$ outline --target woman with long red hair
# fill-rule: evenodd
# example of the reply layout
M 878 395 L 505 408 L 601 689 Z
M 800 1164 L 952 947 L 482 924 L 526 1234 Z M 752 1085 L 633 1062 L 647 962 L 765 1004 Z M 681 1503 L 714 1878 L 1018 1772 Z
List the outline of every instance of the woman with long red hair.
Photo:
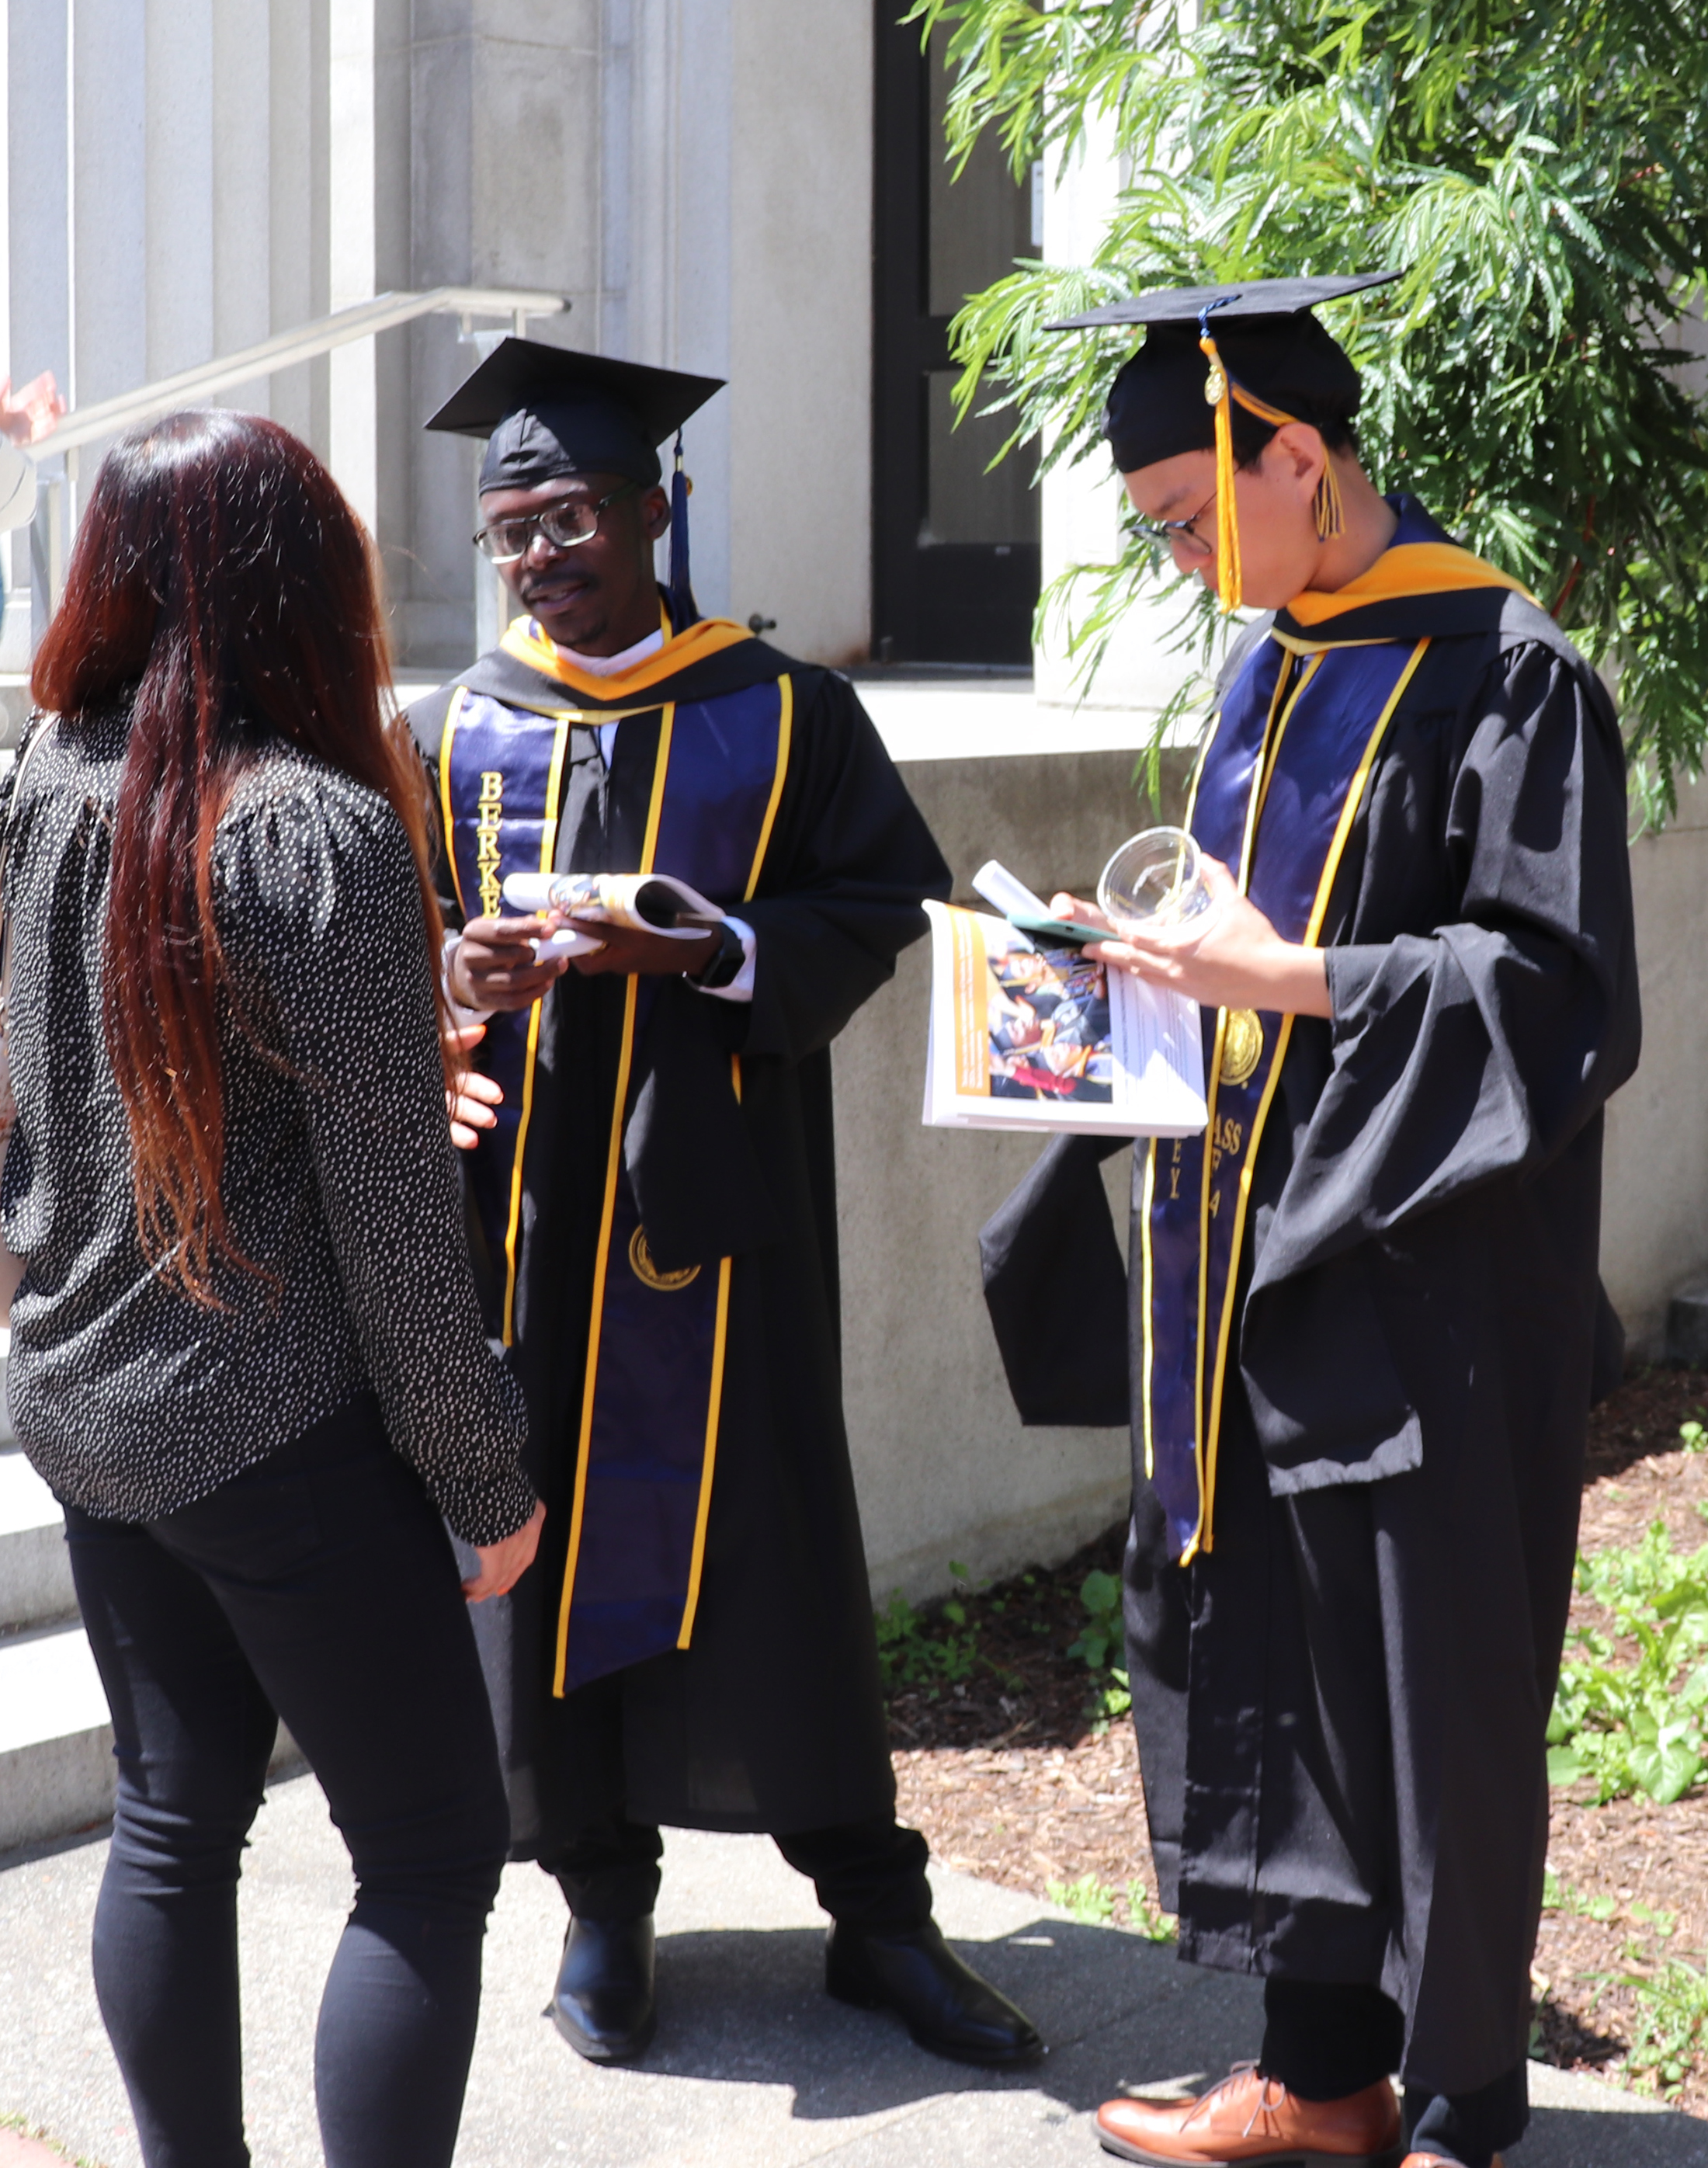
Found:
M 521 1464 L 522 1399 L 486 1344 L 468 1269 L 446 1119 L 437 909 L 426 872 L 426 815 L 417 766 L 384 711 L 390 672 L 366 536 L 322 465 L 285 430 L 251 415 L 174 415 L 122 438 L 100 470 L 32 683 L 45 721 L 24 748 L 7 820 L 8 1038 L 17 1113 L 0 1193 L 7 1241 L 26 1266 L 12 1310 L 11 1408 L 24 1448 L 63 1502 L 78 1597 L 112 1710 L 119 1775 L 113 1839 L 93 1931 L 95 1984 L 151 2168 L 242 2168 L 236 1909 L 238 1864 L 282 1718 L 316 1772 L 353 1856 L 358 1893 L 321 2003 L 315 2083 L 331 2168 L 439 2168 L 451 2160 L 478 2011 L 481 1941 L 507 1843 L 507 1807 L 466 1605 L 509 1588 L 532 1560 L 542 1512 Z M 477 1550 L 479 1574 L 461 1586 L 444 1522 Z

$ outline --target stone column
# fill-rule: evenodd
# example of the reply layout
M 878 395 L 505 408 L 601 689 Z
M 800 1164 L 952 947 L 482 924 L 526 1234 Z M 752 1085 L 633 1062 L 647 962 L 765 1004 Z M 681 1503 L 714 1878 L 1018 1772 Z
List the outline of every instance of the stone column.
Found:
M 63 390 L 72 389 L 71 122 L 69 29 L 65 7 L 50 0 L 4 0 L 7 143 L 7 365 L 15 381 L 26 381 L 42 369 L 53 369 Z M 45 545 L 38 522 L 37 530 L 22 529 L 12 538 L 1 665 L 12 671 L 26 669 L 32 640 L 32 550 Z
M 798 0 L 738 0 L 731 82 L 729 281 L 730 545 L 729 608 L 743 619 L 755 611 L 777 621 L 775 639 L 789 651 L 835 664 L 865 659 L 870 644 L 873 11 L 855 0 L 804 8 Z
M 146 326 L 145 366 L 130 368 L 109 389 L 119 392 L 210 359 L 215 351 L 214 0 L 95 0 L 110 23 L 90 24 L 91 0 L 75 0 L 79 84 L 77 100 L 80 345 L 83 343 L 84 295 L 110 274 L 86 271 L 114 206 L 113 179 L 93 172 L 91 155 L 108 130 L 81 125 L 96 99 L 95 83 L 115 81 L 143 95 L 132 124 L 145 155 L 146 186 L 131 215 L 138 226 L 135 262 L 144 290 L 140 310 L 126 295 L 124 307 Z M 114 56 L 115 35 L 122 22 L 134 23 L 139 67 Z M 116 353 L 119 343 L 103 326 L 103 353 Z M 92 396 L 92 386 L 80 384 L 80 397 Z
M 271 329 L 280 332 L 327 313 L 330 306 L 329 222 L 329 0 L 269 0 L 266 98 L 252 114 L 251 125 L 267 130 L 268 215 L 266 241 Z M 324 357 L 273 376 L 268 411 L 326 457 L 331 450 L 329 367 Z
M 377 291 L 375 0 L 338 0 L 330 19 L 328 115 L 328 308 L 334 311 L 373 297 Z M 378 525 L 376 339 L 369 337 L 336 349 L 327 357 L 329 465 L 359 516 L 373 532 Z
M 606 0 L 602 259 L 596 340 L 599 350 L 645 364 L 722 377 L 731 374 L 733 60 L 731 0 Z M 688 425 L 684 448 L 695 489 L 692 511 L 692 570 L 697 598 L 707 614 L 724 614 L 729 608 L 732 501 L 730 458 L 731 393 L 719 393 Z
M 217 0 L 212 10 L 212 138 L 213 241 L 212 353 L 232 353 L 267 338 L 276 327 L 272 317 L 271 58 L 270 0 Z M 272 412 L 272 385 L 265 379 L 222 395 L 220 403 L 263 413 Z
M 1034 656 L 1038 701 L 1044 710 L 1088 708 L 1132 717 L 1136 744 L 1149 736 L 1155 718 L 1191 672 L 1188 659 L 1171 651 L 1180 619 L 1180 606 L 1136 596 L 1129 605 L 1095 676 L 1088 680 L 1083 662 L 1069 653 L 1070 624 L 1082 620 L 1089 603 L 1081 597 L 1068 619 L 1053 613 Z M 1064 162 L 1058 150 L 1048 156 L 1043 177 L 1043 258 L 1055 265 L 1089 263 L 1114 211 L 1122 179 L 1111 121 L 1093 117 L 1082 145 Z M 1056 468 L 1042 483 L 1042 580 L 1045 591 L 1068 566 L 1111 563 L 1120 549 L 1121 484 L 1106 453 L 1098 449 L 1078 465 Z
M 569 344 L 595 343 L 600 271 L 602 24 L 599 0 L 415 0 L 414 8 L 375 0 L 375 67 L 384 124 L 376 146 L 376 186 L 381 210 L 375 263 L 381 286 L 449 284 L 532 287 L 572 297 L 574 316 L 535 323 L 531 335 Z M 479 348 L 459 343 L 454 320 L 430 319 L 393 337 L 393 351 L 380 353 L 383 461 L 379 523 L 399 653 L 406 663 L 425 672 L 466 662 L 474 647 L 474 445 L 422 433 L 420 424 L 478 358 Z

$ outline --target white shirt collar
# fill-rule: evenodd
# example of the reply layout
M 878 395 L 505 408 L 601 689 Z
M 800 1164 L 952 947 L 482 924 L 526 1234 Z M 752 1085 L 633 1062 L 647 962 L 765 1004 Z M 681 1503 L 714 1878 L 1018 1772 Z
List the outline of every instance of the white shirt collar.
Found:
M 587 655 L 554 642 L 557 653 L 573 667 L 586 675 L 601 678 L 613 676 L 632 667 L 663 647 L 665 636 L 661 628 L 619 653 L 607 656 Z

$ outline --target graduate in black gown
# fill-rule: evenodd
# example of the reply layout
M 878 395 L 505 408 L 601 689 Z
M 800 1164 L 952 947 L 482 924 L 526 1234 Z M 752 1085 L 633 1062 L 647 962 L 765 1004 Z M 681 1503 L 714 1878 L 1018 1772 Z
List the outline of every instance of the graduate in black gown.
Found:
M 668 497 L 656 450 L 718 383 L 509 339 L 428 424 L 489 438 L 480 479 L 481 544 L 523 608 L 496 649 L 410 711 L 441 802 L 449 991 L 488 1019 L 459 1108 L 470 1241 L 491 1333 L 507 1347 L 530 1404 L 531 1472 L 549 1510 L 535 1586 L 482 1613 L 480 1638 L 511 1791 L 515 1852 L 557 1876 L 572 1912 L 553 2015 L 570 2044 L 599 2061 L 639 2054 L 654 2032 L 653 1928 L 662 1825 L 771 1834 L 832 1916 L 825 1984 L 843 2000 L 899 2010 L 922 2046 L 991 2064 L 1038 2052 L 1031 2023 L 952 1955 L 931 1921 L 924 1838 L 898 1825 L 867 1572 L 842 1414 L 830 1043 L 924 928 L 921 898 L 948 893 L 944 861 L 846 680 L 788 658 L 729 621 L 700 619 L 688 588 L 681 436 Z M 689 938 L 595 923 L 602 947 L 569 958 L 536 953 L 562 922 L 507 904 L 505 879 L 555 872 L 675 874 L 729 915 Z M 671 587 L 654 582 L 653 547 L 672 530 Z
M 1137 1149 L 1127 1336 L 1117 1333 L 1119 1265 L 1088 1142 L 1054 1145 L 984 1235 L 988 1293 L 1021 1410 L 1033 1421 L 1132 1418 L 1135 1501 L 1125 1575 L 1134 1712 L 1158 1876 L 1187 1960 L 1263 1974 L 1267 2022 L 1258 2062 L 1188 2107 L 1111 2102 L 1098 2119 L 1106 2149 L 1138 2162 L 1346 2160 L 1483 2168 L 1525 2128 L 1529 1977 L 1546 1842 L 1545 1735 L 1567 1612 L 1589 1406 L 1617 1370 L 1619 1336 L 1597 1273 L 1603 1103 L 1635 1068 L 1639 1040 L 1621 741 L 1606 692 L 1547 614 L 1504 575 L 1458 548 L 1413 498 L 1378 496 L 1355 457 L 1356 373 L 1308 307 L 1371 281 L 1290 281 L 1145 298 L 1098 317 L 1151 327 L 1111 391 L 1106 431 L 1134 508 L 1224 601 L 1271 611 L 1236 644 L 1197 765 L 1189 813 L 1218 906 L 1201 932 L 1138 931 L 1090 949 L 1201 1002 L 1211 1122 L 1204 1137 Z M 1096 1317 L 1131 1363 L 1078 1374 L 1072 1405 L 1027 1351 L 1053 1344 L 1052 1304 L 1062 1328 Z

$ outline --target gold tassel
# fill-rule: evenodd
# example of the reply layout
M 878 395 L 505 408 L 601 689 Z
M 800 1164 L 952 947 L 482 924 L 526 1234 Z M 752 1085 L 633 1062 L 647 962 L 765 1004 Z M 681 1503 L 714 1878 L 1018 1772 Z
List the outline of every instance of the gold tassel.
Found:
M 1215 408 L 1215 466 L 1217 492 L 1217 591 L 1221 611 L 1231 614 L 1241 606 L 1242 592 L 1231 419 L 1232 383 L 1204 319 L 1201 319 L 1200 346 L 1210 365 L 1204 389 L 1206 401 Z
M 1200 345 L 1209 365 L 1204 389 L 1206 401 L 1215 408 L 1215 466 L 1217 492 L 1217 591 L 1221 610 L 1229 614 L 1242 607 L 1243 582 L 1239 539 L 1231 410 L 1234 400 L 1256 417 L 1276 428 L 1294 422 L 1297 417 L 1264 401 L 1233 381 L 1209 332 L 1207 316 L 1200 317 Z M 1329 454 L 1313 501 L 1316 532 L 1325 540 L 1339 535 L 1344 529 L 1344 502 L 1332 456 Z
M 1344 527 L 1344 507 L 1340 489 L 1331 454 L 1326 454 L 1324 469 L 1313 500 L 1316 530 L 1320 539 L 1329 539 L 1341 534 Z

